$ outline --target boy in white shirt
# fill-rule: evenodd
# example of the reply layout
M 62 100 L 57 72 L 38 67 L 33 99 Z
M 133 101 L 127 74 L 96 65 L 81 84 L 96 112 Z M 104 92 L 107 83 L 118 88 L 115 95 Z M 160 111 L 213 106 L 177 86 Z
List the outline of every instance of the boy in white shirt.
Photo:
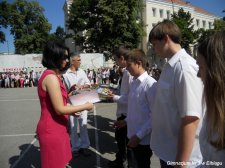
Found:
M 126 69 L 126 59 L 128 56 L 128 52 L 130 51 L 124 48 L 125 47 L 121 47 L 115 52 L 114 56 L 116 63 L 119 67 L 123 68 L 123 72 L 122 79 L 120 87 L 120 95 L 114 95 L 113 98 L 114 101 L 117 102 L 117 112 L 116 110 L 117 121 L 123 120 L 126 118 L 127 114 L 127 102 L 123 102 L 120 98 L 124 96 L 124 95 L 127 96 L 129 91 L 129 86 L 132 80 L 132 76 L 130 74 Z M 128 143 L 127 134 L 127 128 L 126 126 L 124 127 L 119 129 L 115 128 L 115 139 L 117 143 L 118 150 L 116 154 L 116 159 L 113 161 L 109 161 L 108 166 L 111 168 L 123 168 L 126 163 L 127 159 L 127 141 Z M 129 161 L 128 164 L 129 166 Z
M 126 120 L 115 122 L 115 126 L 119 128 L 127 125 L 127 130 L 128 134 L 127 135 L 129 140 L 127 145 L 132 149 L 138 168 L 150 168 L 150 159 L 152 155 L 152 152 L 150 148 L 150 144 L 151 122 L 151 114 L 153 102 L 154 92 L 154 85 L 156 81 L 151 77 L 147 73 L 145 69 L 147 62 L 147 58 L 145 54 L 142 50 L 138 49 L 133 49 L 129 54 L 127 61 L 127 69 L 132 76 L 133 76 L 133 80 L 130 85 L 130 90 L 127 97 L 128 103 L 128 111 Z
M 196 167 L 202 162 L 202 157 L 199 146 L 199 131 L 201 127 L 202 115 L 202 96 L 203 86 L 201 81 L 197 78 L 198 67 L 195 60 L 191 56 L 187 54 L 185 50 L 181 48 L 181 32 L 177 25 L 171 21 L 165 20 L 157 24 L 151 31 L 149 36 L 149 40 L 152 44 L 156 54 L 161 58 L 167 58 L 168 62 L 165 64 L 160 77 L 158 81 L 155 100 L 152 115 L 152 125 L 151 144 L 151 148 L 160 159 L 161 167 L 166 168 L 175 166 L 179 168 L 181 163 L 188 167 Z

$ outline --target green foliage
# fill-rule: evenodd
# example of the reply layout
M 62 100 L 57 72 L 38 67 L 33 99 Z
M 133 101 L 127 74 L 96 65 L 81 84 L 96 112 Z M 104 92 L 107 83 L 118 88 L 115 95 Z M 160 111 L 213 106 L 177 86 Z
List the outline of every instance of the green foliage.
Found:
M 42 52 L 43 48 L 43 44 L 44 45 L 48 38 L 48 34 L 51 28 L 51 26 L 48 22 L 43 13 L 44 9 L 40 6 L 39 5 L 37 1 L 33 1 L 29 2 L 25 0 L 16 0 L 15 2 L 11 4 L 10 22 L 11 30 L 11 34 L 13 34 L 15 38 L 15 49 L 16 53 L 21 54 L 34 53 L 38 53 Z
M 205 30 L 205 29 L 202 28 L 197 30 L 199 34 L 199 37 L 197 41 L 199 43 L 203 42 L 205 39 L 214 33 L 214 30 L 210 29 Z
M 9 19 L 10 8 L 9 4 L 5 1 L 1 2 L 0 3 L 0 29 L 3 27 L 3 28 L 7 28 L 8 27 Z M 0 30 L 0 39 L 0 43 L 2 43 L 7 40 L 5 40 L 5 35 L 3 31 Z
M 65 42 L 65 33 L 63 28 L 59 26 L 56 28 L 56 29 L 55 33 L 50 34 L 48 40 L 51 41 L 56 41 L 62 44 L 66 43 Z
M 192 18 L 190 13 L 188 12 L 184 12 L 184 11 L 181 7 L 177 13 L 172 14 L 172 21 L 173 21 L 177 24 L 181 31 L 182 35 L 182 39 L 181 46 L 186 49 L 186 50 L 190 52 L 190 44 L 194 44 L 195 43 L 195 39 L 197 39 L 198 35 L 199 32 L 194 30 L 193 18 Z
M 225 31 L 225 21 L 221 19 L 217 19 L 215 20 L 214 21 L 214 27 L 215 28 L 206 30 L 204 29 L 200 29 L 198 30 L 199 34 L 198 43 L 204 42 L 202 41 L 207 38 L 216 32 L 221 31 Z
M 76 42 L 81 48 L 87 52 L 92 52 L 109 53 L 109 56 L 113 51 L 113 50 L 121 45 L 124 45 L 130 48 L 134 48 L 138 46 L 143 35 L 145 35 L 143 28 L 143 24 L 140 20 L 140 13 L 143 7 L 142 0 L 84 0 L 82 1 L 78 0 L 74 0 L 72 5 L 71 5 L 68 24 L 69 28 L 74 31 L 73 37 Z
M 218 19 L 214 21 L 214 29 L 216 32 L 221 31 L 225 31 L 225 20 L 219 19 Z
M 42 52 L 43 48 L 43 46 L 46 42 L 48 40 L 49 32 L 51 28 L 51 26 L 48 22 L 43 13 L 44 9 L 40 6 L 39 5 L 37 1 L 16 0 L 12 4 L 8 3 L 5 1 L 1 3 L 0 4 L 1 13 L 0 18 L 0 26 L 6 27 L 10 26 L 10 31 L 14 38 L 15 51 L 17 54 L 38 53 Z M 2 35 L 0 31 L 0 37 L 4 42 L 4 32 Z

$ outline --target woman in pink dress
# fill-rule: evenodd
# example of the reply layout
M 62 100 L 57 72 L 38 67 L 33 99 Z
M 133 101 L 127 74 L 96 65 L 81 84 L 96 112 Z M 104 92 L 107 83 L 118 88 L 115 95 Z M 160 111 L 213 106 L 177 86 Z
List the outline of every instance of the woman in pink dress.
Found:
M 41 109 L 41 116 L 37 126 L 37 133 L 39 141 L 40 146 L 41 160 L 41 168 L 65 168 L 68 163 L 72 157 L 71 152 L 70 141 L 67 128 L 68 124 L 68 114 L 73 114 L 85 110 L 90 110 L 94 107 L 92 103 L 86 103 L 82 105 L 78 106 L 67 106 L 67 92 L 65 87 L 62 82 L 61 77 L 61 73 L 66 69 L 69 62 L 68 56 L 69 50 L 64 46 L 60 44 L 54 42 L 50 42 L 45 46 L 43 54 L 42 65 L 47 68 L 44 72 L 39 80 L 38 85 L 38 93 L 40 101 Z

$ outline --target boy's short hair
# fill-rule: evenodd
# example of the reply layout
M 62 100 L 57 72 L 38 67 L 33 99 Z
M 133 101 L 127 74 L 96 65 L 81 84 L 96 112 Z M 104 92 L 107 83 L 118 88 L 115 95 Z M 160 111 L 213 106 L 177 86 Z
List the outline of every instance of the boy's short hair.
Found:
M 126 60 L 128 56 L 129 50 L 124 47 L 125 46 L 121 46 L 114 52 L 113 56 L 116 58 L 121 58 L 123 56 L 125 60 Z
M 139 61 L 143 62 L 142 63 L 142 67 L 145 69 L 147 68 L 148 60 L 146 55 L 142 49 L 134 49 L 130 51 L 127 58 L 125 59 L 128 61 L 136 63 Z
M 169 20 L 162 20 L 164 21 L 160 22 L 155 26 L 154 26 L 149 35 L 149 42 L 152 42 L 154 40 L 160 40 L 160 41 L 164 39 L 166 36 L 167 34 L 173 42 L 179 44 L 181 43 L 181 32 L 178 26 L 173 22 Z
M 64 54 L 66 50 L 69 54 L 69 49 L 65 46 L 59 43 L 52 41 L 51 41 L 47 43 L 44 48 L 42 60 L 42 65 L 48 69 L 57 69 L 61 71 L 64 71 L 64 68 L 62 66 L 63 60 L 67 59 L 65 58 L 69 59 L 69 56 Z

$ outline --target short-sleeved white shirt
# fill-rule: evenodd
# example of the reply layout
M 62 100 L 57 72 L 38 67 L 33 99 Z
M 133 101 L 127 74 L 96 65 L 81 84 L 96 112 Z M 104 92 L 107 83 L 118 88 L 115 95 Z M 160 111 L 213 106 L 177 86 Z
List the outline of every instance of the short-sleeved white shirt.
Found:
M 145 72 L 143 74 L 136 79 L 133 78 L 133 80 L 130 85 L 130 90 L 128 96 L 128 111 L 126 120 L 127 122 L 127 135 L 130 139 L 133 135 L 137 135 L 140 139 L 140 144 L 143 145 L 149 145 L 150 143 L 151 122 L 151 116 L 154 94 L 154 86 L 153 86 L 156 81 Z
M 67 89 L 70 89 L 72 85 L 73 86 L 75 84 L 83 85 L 86 84 L 90 85 L 90 82 L 88 78 L 86 73 L 81 69 L 80 68 L 76 71 L 73 71 L 70 69 L 67 70 L 65 74 L 63 74 L 64 81 L 66 85 Z
M 195 60 L 189 55 L 188 55 L 184 49 L 182 49 L 174 55 L 165 65 L 162 72 L 159 80 L 157 84 L 157 88 L 155 102 L 152 115 L 152 129 L 151 140 L 150 144 L 152 149 L 156 154 L 159 158 L 165 161 L 175 161 L 176 158 L 179 130 L 182 118 L 186 116 L 197 116 L 200 120 L 196 134 L 193 149 L 190 157 L 190 161 L 197 162 L 202 162 L 202 157 L 199 145 L 199 132 L 201 128 L 203 115 L 202 110 L 202 98 L 203 84 L 201 80 L 197 77 L 198 67 Z

